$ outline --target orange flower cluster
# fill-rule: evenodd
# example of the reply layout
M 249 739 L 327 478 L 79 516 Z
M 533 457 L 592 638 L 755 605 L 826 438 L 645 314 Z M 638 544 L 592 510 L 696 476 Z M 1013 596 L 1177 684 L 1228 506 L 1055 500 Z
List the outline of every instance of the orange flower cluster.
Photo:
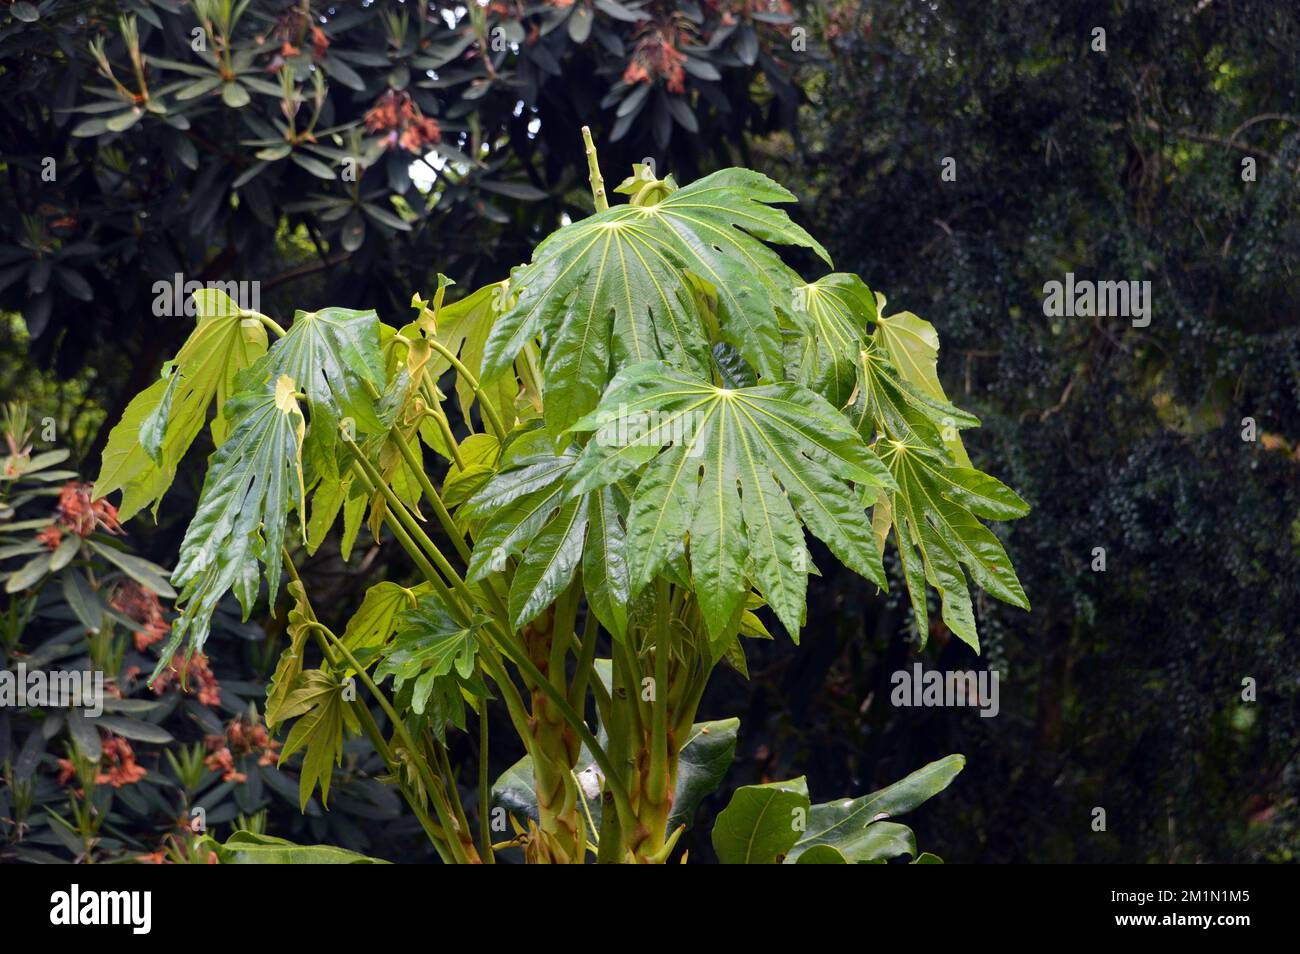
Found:
M 57 505 L 58 520 L 63 528 L 83 538 L 90 536 L 99 527 L 113 534 L 124 533 L 117 518 L 117 509 L 105 499 L 96 501 L 92 499 L 93 484 L 70 481 L 61 489 Z
M 145 631 L 133 633 L 135 646 L 138 652 L 162 640 L 171 630 L 170 624 L 164 619 L 163 608 L 156 594 L 132 580 L 126 579 L 118 586 L 110 604 L 115 609 L 142 626 Z
M 204 763 L 208 768 L 222 773 L 223 781 L 245 782 L 246 776 L 234 767 L 234 758 L 254 754 L 258 755 L 258 764 L 263 766 L 275 763 L 280 743 L 272 739 L 265 725 L 259 721 L 256 725 L 249 719 L 240 717 L 233 720 L 226 726 L 224 734 L 206 736 L 205 741 L 210 753 Z
M 388 149 L 398 146 L 411 153 L 420 153 L 427 144 L 441 142 L 440 127 L 434 118 L 424 116 L 407 91 L 397 92 L 390 90 L 379 97 L 364 117 L 367 131 L 382 134 L 383 148 Z
M 190 820 L 183 817 L 177 820 L 178 832 L 169 832 L 163 836 L 156 851 L 136 857 L 139 863 L 154 864 L 176 864 L 184 861 L 193 862 L 195 858 L 195 852 L 201 850 L 200 842 L 190 828 Z M 219 864 L 218 854 L 209 848 L 204 860 L 205 864 Z
M 302 35 L 304 27 L 309 25 L 313 56 L 318 59 L 326 53 L 330 46 L 330 40 L 318 24 L 307 22 L 311 14 L 300 7 L 292 7 L 284 12 L 277 20 L 271 34 L 272 39 L 280 43 L 279 57 L 282 64 L 283 59 L 299 55 L 301 51 L 296 42 Z M 266 35 L 259 35 L 255 38 L 260 45 L 266 41 Z
M 645 29 L 635 46 L 632 56 L 622 76 L 623 82 L 632 85 L 663 79 L 669 92 L 679 94 L 685 91 L 685 76 L 684 65 L 687 57 L 677 47 L 679 32 L 675 27 L 665 24 L 656 24 Z
M 54 551 L 61 544 L 63 536 L 63 530 L 56 524 L 51 524 L 37 533 L 36 536 L 37 541 L 45 545 L 49 551 Z
M 154 682 L 153 687 L 155 693 L 160 695 L 174 684 L 179 685 L 186 691 L 196 692 L 199 702 L 204 705 L 213 706 L 220 704 L 220 687 L 210 668 L 206 655 L 198 652 L 190 654 L 187 658 L 178 653 Z
M 146 776 L 146 770 L 136 763 L 133 750 L 128 740 L 102 731 L 102 751 L 99 770 L 95 779 L 96 784 L 110 784 L 114 789 L 136 783 Z M 66 785 L 76 774 L 75 767 L 70 759 L 58 759 L 60 770 L 58 781 L 62 785 Z M 85 794 L 79 789 L 78 795 Z

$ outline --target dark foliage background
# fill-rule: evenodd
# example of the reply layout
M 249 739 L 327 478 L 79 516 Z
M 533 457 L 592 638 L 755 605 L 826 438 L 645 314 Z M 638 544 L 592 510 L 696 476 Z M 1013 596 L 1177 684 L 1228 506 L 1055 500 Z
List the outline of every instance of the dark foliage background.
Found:
M 262 310 L 367 304 L 394 321 L 408 296 L 443 270 L 471 288 L 524 259 L 536 238 L 587 203 L 578 125 L 593 125 L 608 180 L 647 154 L 684 180 L 731 162 L 763 167 L 802 197 L 797 214 L 846 269 L 937 326 L 944 344 L 939 367 L 949 395 L 984 422 L 966 437 L 975 463 L 1017 488 L 1035 509 L 1003 534 L 1035 610 L 977 602 L 984 654 L 977 658 L 937 626 L 918 655 L 901 584 L 884 596 L 822 556 L 801 648 L 779 639 L 752 649 L 749 681 L 720 672 L 701 717 L 741 717 L 741 748 L 725 787 L 806 772 L 814 793 L 864 792 L 952 751 L 970 759 L 958 782 L 911 820 L 921 843 L 952 861 L 1292 861 L 1300 844 L 1300 662 L 1294 609 L 1300 602 L 1300 294 L 1300 9 L 1263 0 L 820 4 L 641 4 L 643 19 L 620 19 L 618 4 L 490 5 L 479 30 L 517 24 L 489 74 L 474 44 L 456 53 L 431 87 L 409 86 L 424 115 L 436 117 L 451 166 L 428 194 L 401 179 L 413 155 L 377 146 L 364 118 L 405 69 L 416 78 L 431 46 L 393 44 L 389 15 L 412 4 L 340 5 L 325 17 L 330 46 L 298 43 L 305 111 L 311 112 L 310 65 L 341 54 L 362 88 L 332 72 L 322 126 L 351 126 L 334 149 L 380 155 L 373 188 L 411 228 L 394 230 L 355 205 L 336 218 L 296 206 L 321 192 L 349 196 L 291 159 L 270 164 L 257 202 L 228 201 L 255 148 L 241 144 L 281 109 L 268 92 L 237 108 L 211 96 L 168 108 L 193 117 L 197 167 L 180 159 L 174 125 L 150 115 L 129 132 L 73 136 L 95 76 L 85 41 L 102 32 L 115 66 L 130 62 L 107 5 L 43 3 L 38 22 L 0 25 L 4 167 L 0 246 L 1 307 L 23 313 L 31 336 L 6 323 L 0 392 L 55 408 L 92 474 L 99 423 L 149 379 L 185 329 L 150 315 L 151 283 L 172 274 L 259 279 L 271 288 Z M 1001 714 L 985 720 L 973 709 L 897 709 L 889 703 L 891 673 L 920 659 L 928 666 L 999 671 Z M 1152 323 L 1044 316 L 1043 284 L 1069 273 L 1095 280 L 1152 282 Z M 185 59 L 192 16 L 185 3 L 138 3 L 142 46 L 156 56 Z M 375 552 L 361 554 L 362 575 L 324 551 L 305 571 L 337 594 L 340 620 L 372 577 L 406 571 Z M 713 67 L 619 86 L 650 31 Z M 218 677 L 251 686 L 265 678 L 268 657 L 237 634 L 218 634 L 212 648 Z M 348 818 L 329 833 L 387 858 L 406 851 L 402 825 Z M 284 53 L 275 26 L 302 4 L 255 3 L 263 25 L 239 34 L 262 64 Z M 43 325 L 30 273 L 34 246 L 83 274 L 91 297 L 55 269 Z M 180 524 L 133 525 L 133 542 L 164 564 L 173 557 Z M 56 190 L 39 186 L 39 159 L 50 154 L 73 159 Z M 165 511 L 182 514 L 198 488 L 182 475 Z M 620 42 L 569 30 L 579 8 Z M 414 31 L 439 50 L 456 38 L 430 19 Z M 707 821 L 690 835 L 692 857 L 709 857 Z M 279 803 L 271 823 L 286 834 L 297 806 Z M 360 244 L 343 233 L 355 214 L 366 222 Z M 812 34 L 807 51 L 795 51 L 794 26 Z M 258 620 L 274 642 L 284 617 Z M 1256 681 L 1256 702 L 1241 701 L 1244 678 Z M 941 180 L 943 159 L 956 160 L 956 181 Z M 1105 548 L 1106 572 L 1093 571 L 1094 547 Z M 1106 809 L 1106 832 L 1092 830 L 1096 807 Z M 1243 418 L 1254 419 L 1257 440 L 1243 441 Z M 83 241 L 95 251 L 60 259 Z M 686 105 L 698 130 L 674 116 Z M 516 753 L 492 752 L 502 769 Z
M 744 698 L 772 733 L 748 739 L 753 773 L 807 768 L 815 790 L 852 790 L 953 750 L 968 754 L 969 769 L 918 826 L 918 836 L 961 861 L 1179 861 L 1293 859 L 1297 845 L 1300 540 L 1297 442 L 1300 438 L 1300 294 L 1300 10 L 1271 3 L 940 4 L 868 3 L 839 35 L 833 72 L 814 87 L 807 153 L 773 168 L 813 203 L 804 211 L 843 268 L 858 271 L 899 310 L 913 310 L 935 323 L 943 339 L 940 368 L 952 398 L 984 421 L 971 438 L 977 463 L 1016 486 L 1035 507 L 1029 518 L 1007 525 L 1006 542 L 1033 605 L 1032 616 L 986 599 L 981 605 L 982 661 L 938 632 L 924 655 L 928 665 L 994 667 L 1002 674 L 1000 716 L 981 720 L 972 709 L 894 709 L 888 702 L 891 673 L 912 660 L 900 644 L 908 609 L 843 574 L 823 580 L 802 651 L 775 651 Z M 1151 326 L 1139 330 L 1123 319 L 1046 318 L 1042 286 L 1069 271 L 1082 279 L 1150 280 L 1154 303 Z M 942 158 L 956 158 L 956 182 L 940 181 Z M 1107 809 L 1107 832 L 1091 830 L 1093 807 Z M 1258 702 L 1242 704 L 1245 677 L 1258 682 Z M 1092 572 L 1093 547 L 1106 548 L 1106 572 Z M 1091 50 L 1093 27 L 1106 30 L 1106 52 Z M 1258 424 L 1257 442 L 1241 439 L 1247 416 Z M 1242 182 L 1245 157 L 1257 162 L 1257 180 Z

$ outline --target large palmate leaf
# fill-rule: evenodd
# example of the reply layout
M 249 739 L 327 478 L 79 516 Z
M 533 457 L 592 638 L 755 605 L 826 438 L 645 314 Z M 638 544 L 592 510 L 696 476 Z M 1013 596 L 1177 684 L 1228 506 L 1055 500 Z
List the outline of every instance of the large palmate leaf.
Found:
M 857 381 L 857 362 L 859 353 L 871 336 L 869 324 L 877 320 L 876 303 L 873 293 L 857 275 L 833 272 L 815 282 L 795 289 L 795 308 L 808 316 L 810 328 L 808 332 L 791 334 L 787 343 L 787 361 L 792 377 L 823 396 L 837 407 L 843 407 L 852 394 Z
M 156 504 L 170 486 L 179 463 L 202 428 L 215 399 L 217 411 L 212 423 L 213 442 L 221 444 L 229 430 L 224 405 L 233 391 L 235 375 L 267 351 L 266 331 L 256 319 L 248 317 L 224 292 L 208 288 L 194 293 L 198 317 L 197 325 L 173 361 L 164 366 L 163 377 L 133 399 L 121 419 L 111 431 L 93 493 L 96 500 L 120 488 L 124 492 L 118 516 L 124 521 L 152 503 Z
M 487 617 L 475 616 L 467 625 L 457 621 L 434 593 L 425 592 L 418 596 L 415 606 L 396 615 L 394 640 L 379 649 L 380 662 L 376 670 L 376 678 L 394 677 L 394 688 L 399 691 L 408 683 L 412 684 L 410 705 L 416 716 L 423 716 L 432 701 L 434 710 L 440 709 L 439 699 L 450 699 L 460 707 L 460 684 L 470 685 L 479 696 L 487 694 L 476 674 L 476 661 L 480 646 L 478 634 Z M 440 731 L 444 720 L 439 720 L 434 731 Z
M 787 863 L 800 862 L 805 853 L 816 851 L 824 846 L 835 850 L 844 862 L 866 862 L 884 860 L 902 854 L 915 855 L 915 841 L 909 829 L 886 820 L 913 810 L 945 789 L 965 766 L 965 756 L 951 755 L 929 764 L 881 790 L 855 799 L 843 799 L 811 806 L 805 830 L 785 859 Z M 824 863 L 832 858 L 819 858 Z
M 188 638 L 190 651 L 202 650 L 218 600 L 229 590 L 234 590 L 247 617 L 257 596 L 261 564 L 274 602 L 281 574 L 283 544 L 290 510 L 303 508 L 302 448 L 305 422 L 296 398 L 297 386 L 288 376 L 260 383 L 254 367 L 240 375 L 238 393 L 227 403 L 226 412 L 231 424 L 231 437 L 212 454 L 196 512 L 183 540 L 172 582 L 179 590 L 178 605 L 183 608 L 154 675 L 161 671 L 182 641 Z
M 812 392 L 792 382 L 735 389 L 718 387 L 655 362 L 621 371 L 595 411 L 577 423 L 574 428 L 594 432 L 571 476 L 574 492 L 585 492 L 624 478 L 649 462 L 632 498 L 626 529 L 632 595 L 647 585 L 689 538 L 694 587 L 711 637 L 727 633 L 752 583 L 796 640 L 803 621 L 807 575 L 812 571 L 800 524 L 824 541 L 843 563 L 883 587 L 886 579 L 862 503 L 895 483 L 887 470 L 836 409 Z
M 566 482 L 579 457 L 576 449 L 569 448 L 557 455 L 541 430 L 535 430 L 516 441 L 503 458 L 501 469 L 460 512 L 461 517 L 481 523 L 466 578 L 474 583 L 506 568 L 506 560 L 519 557 L 510 588 L 509 608 L 514 626 L 521 626 L 535 617 L 567 587 L 581 564 L 588 604 L 606 629 L 619 638 L 625 633 L 629 598 L 625 525 L 628 503 L 623 489 L 614 484 L 568 500 Z
M 881 439 L 875 445 L 899 485 L 897 491 L 878 502 L 873 517 L 880 546 L 892 526 L 922 643 L 928 638 L 927 581 L 940 593 L 943 620 L 957 636 L 978 650 L 978 636 L 963 564 L 978 585 L 1003 600 L 1028 610 L 1028 602 L 1001 543 L 976 517 L 997 520 L 1015 519 L 1028 513 L 1028 504 L 1001 482 L 970 467 L 955 465 L 949 455 L 952 442 L 943 440 L 957 428 L 978 425 L 976 418 L 898 378 L 882 348 L 872 341 L 860 353 L 857 397 L 851 415 L 865 440 Z
M 301 749 L 304 753 L 299 779 L 300 810 L 305 811 L 312 792 L 319 785 L 323 804 L 327 803 L 334 765 L 340 760 L 343 746 L 344 724 L 354 722 L 343 700 L 344 687 L 336 676 L 324 670 L 312 670 L 298 675 L 286 700 L 282 714 L 282 718 L 297 718 L 278 757 L 280 765 Z
M 1001 482 L 975 469 L 952 466 L 934 452 L 922 446 L 891 440 L 881 443 L 881 454 L 899 486 L 888 504 L 921 638 L 925 638 L 928 628 L 923 582 L 927 582 L 940 592 L 943 622 L 960 638 L 978 651 L 979 645 L 971 600 L 963 567 L 980 587 L 999 599 L 1027 610 L 1030 605 L 1002 544 L 976 517 L 999 520 L 1023 516 L 1029 509 L 1026 503 Z
M 501 372 L 529 340 L 541 333 L 545 338 L 545 413 L 548 426 L 557 434 L 595 406 L 616 367 L 662 358 L 673 366 L 704 374 L 710 364 L 709 339 L 687 270 L 707 282 L 717 296 L 720 332 L 764 377 L 779 378 L 783 370 L 781 315 L 793 315 L 793 290 L 804 283 L 765 242 L 810 247 L 830 263 L 824 249 L 771 203 L 795 201 L 793 195 L 761 174 L 743 169 L 725 169 L 669 194 L 655 203 L 620 205 L 560 229 L 537 247 L 531 264 L 516 271 L 511 284 L 520 291 L 516 305 L 498 320 L 486 345 L 483 371 L 489 378 Z
M 937 374 L 938 351 L 940 347 L 939 337 L 933 325 L 910 312 L 903 312 L 888 316 L 884 315 L 886 301 L 883 295 L 876 294 L 877 312 L 875 339 L 904 382 L 941 405 L 950 405 Z M 949 453 L 960 466 L 970 467 L 971 462 L 956 430 L 947 427 L 942 436 Z
M 356 434 L 373 433 L 384 429 L 376 409 L 375 397 L 385 390 L 386 378 L 379 337 L 380 324 L 374 310 L 360 311 L 342 308 L 326 308 L 316 312 L 297 311 L 292 326 L 253 367 L 259 377 L 275 379 L 287 374 L 304 391 L 311 424 L 304 451 L 316 477 L 337 476 L 335 453 L 340 422 L 349 418 Z
M 430 591 L 431 585 L 427 582 L 408 588 L 391 581 L 381 581 L 368 589 L 360 606 L 348 621 L 343 637 L 344 644 L 352 650 L 363 649 L 384 644 L 398 628 L 400 615 L 415 608 L 419 597 Z

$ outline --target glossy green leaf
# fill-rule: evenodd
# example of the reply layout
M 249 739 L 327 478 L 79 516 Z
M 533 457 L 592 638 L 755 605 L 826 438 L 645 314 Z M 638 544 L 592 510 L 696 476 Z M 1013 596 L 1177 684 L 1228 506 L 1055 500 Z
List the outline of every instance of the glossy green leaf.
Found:
M 387 862 L 344 849 L 328 845 L 298 845 L 278 837 L 241 830 L 231 835 L 224 844 L 213 843 L 219 862 L 223 864 L 387 864 Z
M 807 819 L 810 805 L 805 778 L 800 777 L 792 780 L 740 787 L 735 791 L 729 804 L 717 817 L 712 834 L 712 843 L 720 861 L 725 864 L 770 864 L 778 862 L 793 848 Z
M 801 524 L 823 540 L 846 565 L 884 587 L 885 577 L 860 500 L 894 484 L 893 479 L 840 413 L 812 391 L 790 383 L 736 389 L 720 388 L 654 362 L 631 367 L 618 375 L 596 411 L 576 423 L 575 429 L 596 431 L 573 471 L 571 484 L 578 493 L 627 477 L 650 460 L 632 498 L 626 529 L 632 596 L 647 585 L 689 536 L 693 582 L 711 635 L 724 633 L 752 583 L 795 639 L 802 625 L 807 576 L 813 569 L 803 542 Z
M 304 391 L 311 424 L 303 454 L 316 477 L 331 478 L 337 477 L 336 451 L 340 422 L 350 419 L 355 435 L 371 434 L 386 430 L 377 413 L 375 397 L 385 390 L 386 378 L 379 337 L 380 324 L 374 310 L 360 311 L 342 308 L 326 308 L 316 312 L 297 312 L 292 326 L 254 366 L 253 372 L 263 378 L 277 379 L 286 374 Z
M 212 455 L 195 515 L 182 542 L 178 562 L 171 581 L 181 590 L 177 605 L 183 608 L 155 671 L 155 678 L 184 640 L 189 640 L 189 651 L 200 651 L 208 634 L 211 617 L 222 594 L 233 589 L 247 617 L 258 594 L 259 564 L 264 568 L 272 603 L 279 585 L 286 526 L 292 509 L 302 513 L 304 496 L 302 462 L 304 420 L 295 395 L 298 386 L 287 375 L 262 384 L 254 367 L 239 379 L 249 388 L 237 394 L 227 406 L 232 428 L 230 438 Z
M 1005 485 L 973 469 L 949 466 L 937 453 L 925 447 L 887 439 L 879 445 L 881 455 L 899 485 L 889 504 L 919 631 L 924 641 L 928 628 L 923 580 L 939 591 L 943 621 L 958 637 L 978 651 L 978 635 L 964 567 L 976 584 L 997 598 L 1028 611 L 1029 603 L 1002 544 L 977 518 L 977 514 L 999 519 L 1025 514 L 1029 507 Z
M 369 588 L 363 597 L 362 604 L 348 621 L 342 640 L 351 651 L 380 645 L 388 641 L 398 627 L 400 614 L 416 608 L 418 597 L 430 591 L 430 584 L 425 583 L 409 588 L 390 581 L 382 581 Z
M 790 852 L 788 860 L 798 862 L 802 853 L 816 846 L 832 846 L 852 862 L 870 861 L 899 854 L 915 854 L 915 843 L 910 831 L 900 825 L 882 828 L 886 821 L 910 811 L 944 790 L 966 764 L 962 755 L 951 755 L 929 764 L 881 790 L 855 799 L 846 799 L 812 806 L 808 819 L 807 829 Z
M 119 489 L 124 492 L 118 516 L 124 521 L 162 497 L 174 478 L 177 466 L 201 430 L 215 400 L 216 412 L 212 425 L 213 441 L 219 445 L 227 435 L 226 401 L 233 394 L 236 375 L 267 351 L 266 331 L 257 320 L 246 317 L 236 303 L 220 290 L 204 289 L 194 293 L 198 316 L 196 327 L 173 360 L 164 368 L 164 377 L 134 398 L 110 433 L 93 493 L 97 500 Z
M 557 435 L 595 406 L 617 367 L 660 358 L 677 367 L 703 375 L 710 366 L 709 343 L 685 269 L 705 280 L 717 294 L 721 335 L 763 374 L 775 378 L 782 373 L 781 316 L 792 312 L 793 289 L 803 284 L 765 241 L 809 247 L 829 261 L 821 246 L 772 204 L 793 201 L 795 197 L 763 175 L 743 169 L 726 169 L 670 193 L 654 204 L 619 205 L 562 228 L 537 247 L 531 264 L 517 271 L 511 285 L 520 290 L 517 304 L 499 319 L 486 345 L 485 373 L 500 373 L 534 335 L 545 335 L 545 413 L 548 426 Z
M 809 331 L 792 335 L 787 344 L 787 363 L 793 377 L 837 407 L 843 407 L 852 394 L 857 383 L 857 361 L 861 349 L 871 338 L 869 323 L 876 320 L 875 296 L 858 275 L 834 272 L 794 290 L 795 308 L 808 316 Z
M 327 804 L 333 769 L 342 756 L 345 704 L 343 698 L 343 687 L 335 676 L 321 669 L 302 673 L 289 695 L 282 711 L 282 718 L 297 718 L 280 753 L 279 764 L 283 765 L 288 758 L 300 750 L 304 751 L 299 778 L 300 810 L 305 811 L 312 792 L 319 784 L 322 802 Z

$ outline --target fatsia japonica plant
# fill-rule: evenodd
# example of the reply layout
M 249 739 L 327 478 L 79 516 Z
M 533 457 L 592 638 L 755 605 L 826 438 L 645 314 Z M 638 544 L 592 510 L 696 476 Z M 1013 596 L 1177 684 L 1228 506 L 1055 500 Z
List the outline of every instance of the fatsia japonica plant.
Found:
M 968 577 L 998 599 L 1029 606 L 1000 542 L 980 521 L 1019 518 L 1028 507 L 1008 486 L 972 468 L 959 435 L 978 421 L 949 403 L 936 376 L 938 341 L 932 325 L 908 313 L 889 316 L 859 276 L 832 272 L 808 283 L 772 247 L 801 246 L 831 265 L 825 250 L 777 206 L 795 197 L 760 173 L 732 167 L 683 187 L 641 165 L 617 189 L 628 201 L 610 206 L 589 134 L 586 148 L 596 214 L 558 229 L 508 279 L 447 304 L 447 278 L 400 329 L 382 323 L 374 312 L 330 308 L 296 315 L 288 330 L 212 291 L 198 292 L 199 324 L 158 381 L 134 399 L 112 434 L 95 494 L 121 490 L 123 518 L 159 502 L 186 450 L 209 418 L 215 449 L 172 579 L 182 611 L 161 659 L 202 650 L 217 602 L 231 590 L 248 614 L 265 584 L 273 607 L 287 573 L 289 644 L 268 687 L 267 722 L 289 728 L 280 757 L 301 756 L 301 796 L 326 799 L 346 735 L 368 736 L 443 861 L 476 864 L 517 846 L 529 862 L 667 862 L 701 800 L 721 782 L 735 750 L 738 720 L 695 721 L 710 674 L 723 661 L 745 672 L 745 640 L 771 637 L 763 620 L 774 618 L 796 642 L 804 621 L 810 532 L 843 564 L 885 589 L 884 546 L 893 533 L 921 642 L 928 632 L 927 585 L 937 590 L 946 627 L 978 649 Z M 891 820 L 944 789 L 965 763 L 954 754 L 865 797 L 813 805 L 803 778 L 740 788 L 713 824 L 713 844 L 723 862 L 859 862 L 918 856 L 912 831 Z M 311 553 L 340 522 L 344 556 L 363 531 L 401 546 L 420 573 L 420 582 L 379 581 L 341 631 L 297 576 L 294 554 Z M 523 759 L 490 784 L 486 758 L 487 707 L 502 707 L 519 739 Z M 477 806 L 463 806 L 446 734 L 472 728 L 481 733 Z M 221 854 L 292 861 L 296 847 L 240 832 Z M 461 413 L 449 412 L 443 378 L 452 379 Z

